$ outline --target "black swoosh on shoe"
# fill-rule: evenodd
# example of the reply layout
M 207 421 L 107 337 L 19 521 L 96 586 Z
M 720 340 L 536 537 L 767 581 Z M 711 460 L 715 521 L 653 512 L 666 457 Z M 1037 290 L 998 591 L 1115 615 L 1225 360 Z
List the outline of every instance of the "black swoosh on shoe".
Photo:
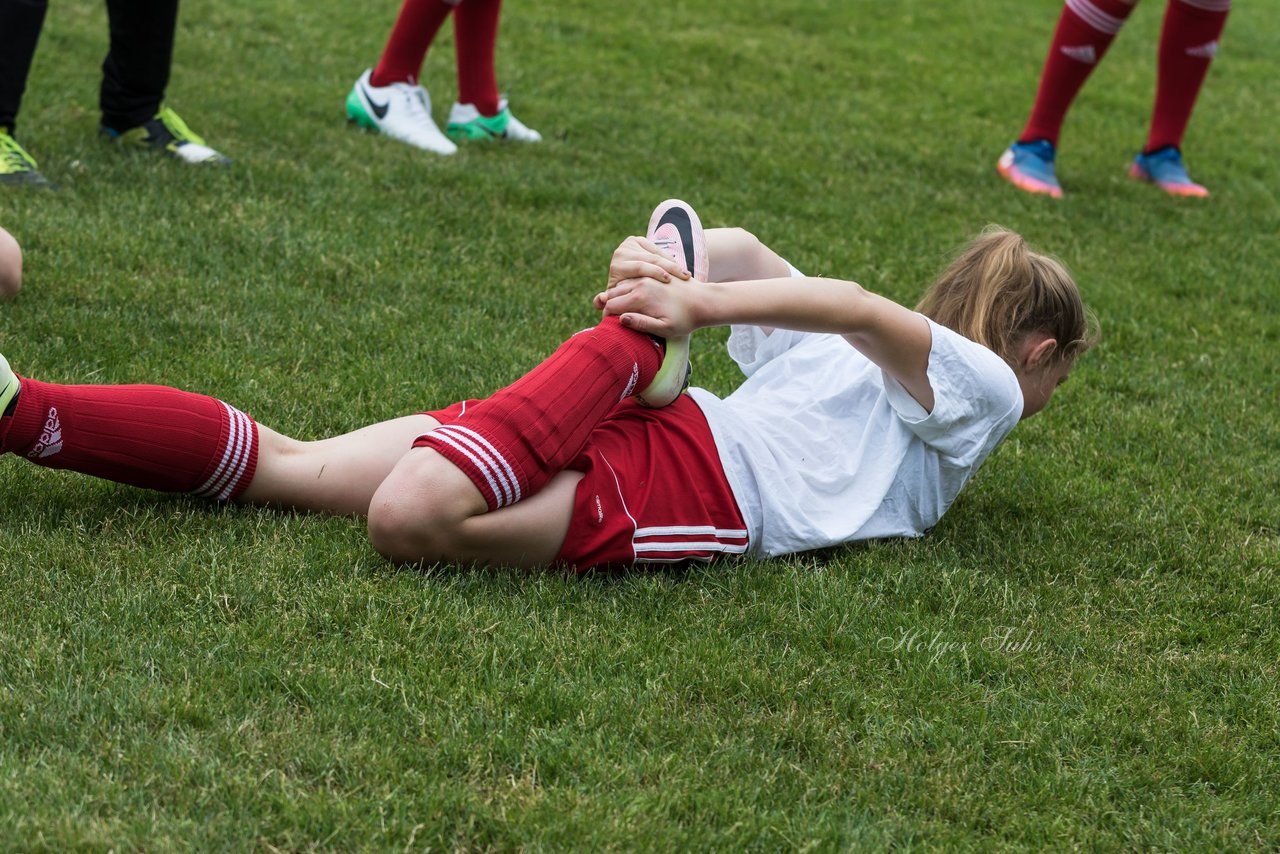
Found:
M 374 101 L 369 92 L 367 86 L 361 84 L 361 93 L 368 104 L 378 119 L 383 119 L 389 110 L 389 101 L 379 105 Z

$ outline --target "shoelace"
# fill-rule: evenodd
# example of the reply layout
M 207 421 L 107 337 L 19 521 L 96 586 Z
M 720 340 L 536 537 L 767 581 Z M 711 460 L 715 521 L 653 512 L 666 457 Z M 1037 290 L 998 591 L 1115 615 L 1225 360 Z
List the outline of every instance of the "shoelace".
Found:
M 406 86 L 402 90 L 406 102 L 408 115 L 416 122 L 425 120 L 430 121 L 429 109 L 427 105 L 427 92 L 422 86 Z

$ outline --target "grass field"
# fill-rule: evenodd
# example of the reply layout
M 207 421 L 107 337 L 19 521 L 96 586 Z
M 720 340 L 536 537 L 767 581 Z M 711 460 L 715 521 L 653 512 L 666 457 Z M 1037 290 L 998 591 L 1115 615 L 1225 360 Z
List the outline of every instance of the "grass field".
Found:
M 214 507 L 0 460 L 0 848 L 345 850 L 1014 848 L 1273 850 L 1280 846 L 1280 517 L 1280 359 L 1276 56 L 1280 0 L 1239 3 L 1186 141 L 1191 172 L 1215 192 L 1208 202 L 1178 201 L 1124 178 L 1149 116 L 1161 3 L 1141 5 L 1069 116 L 1058 165 L 1068 196 L 1059 203 L 1018 193 L 995 176 L 993 161 L 1022 126 L 1060 2 L 687 2 L 643 8 L 597 0 L 506 5 L 498 71 L 518 114 L 548 136 L 541 147 L 472 149 L 438 159 L 345 126 L 341 110 L 347 87 L 380 50 L 396 6 L 324 0 L 185 4 L 170 102 L 236 165 L 203 172 L 117 150 L 95 138 L 97 77 L 107 31 L 101 2 L 53 2 L 18 130 L 61 193 L 0 192 L 0 220 L 26 248 L 26 290 L 0 308 L 0 348 L 22 374 L 60 382 L 159 382 L 213 394 L 292 434 L 311 439 L 490 390 L 515 377 L 593 317 L 588 301 L 618 240 L 642 228 L 653 205 L 672 194 L 692 201 L 708 225 L 745 225 L 808 273 L 847 277 L 910 304 L 956 246 L 990 221 L 1012 226 L 1069 263 L 1105 334 L 1049 408 L 1000 447 L 931 537 L 764 562 L 582 579 L 445 566 L 423 573 L 386 566 L 354 520 Z M 694 339 L 698 384 L 727 393 L 736 374 L 716 329 Z M 451 37 L 427 58 L 438 118 L 454 97 Z

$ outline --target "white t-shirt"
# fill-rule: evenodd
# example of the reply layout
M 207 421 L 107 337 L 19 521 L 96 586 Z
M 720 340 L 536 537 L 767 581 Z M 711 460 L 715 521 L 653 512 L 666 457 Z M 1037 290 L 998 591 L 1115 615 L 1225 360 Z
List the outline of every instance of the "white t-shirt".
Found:
M 929 413 L 898 383 L 838 335 L 776 330 L 767 336 L 758 326 L 732 326 L 727 350 L 748 378 L 724 400 L 699 387 L 688 390 L 709 421 L 726 475 L 747 525 L 751 555 L 776 556 L 872 538 L 921 536 L 941 518 L 968 479 L 1019 420 L 1024 402 L 1015 373 L 996 353 L 930 320 L 932 343 L 927 372 L 936 402 Z

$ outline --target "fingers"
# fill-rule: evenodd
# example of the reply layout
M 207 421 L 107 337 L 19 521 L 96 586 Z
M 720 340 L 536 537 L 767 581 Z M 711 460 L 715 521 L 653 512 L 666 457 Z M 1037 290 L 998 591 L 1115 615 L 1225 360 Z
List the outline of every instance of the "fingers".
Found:
M 625 327 L 643 333 L 667 337 L 668 332 L 666 324 L 655 319 L 642 314 L 632 313 L 623 313 L 619 319 L 621 324 Z
M 670 282 L 673 275 L 680 276 L 680 270 L 671 271 L 667 267 L 678 266 L 670 263 L 665 267 L 658 263 L 652 258 L 630 258 L 617 260 L 610 267 L 610 278 L 615 281 L 628 279 L 649 278 L 666 283 Z
M 634 236 L 623 242 L 614 253 L 612 266 L 626 262 L 641 262 L 650 264 L 661 269 L 671 276 L 686 279 L 690 278 L 691 272 L 685 269 L 683 263 L 674 259 L 660 247 L 645 237 Z M 644 275 L 653 275 L 651 272 Z

